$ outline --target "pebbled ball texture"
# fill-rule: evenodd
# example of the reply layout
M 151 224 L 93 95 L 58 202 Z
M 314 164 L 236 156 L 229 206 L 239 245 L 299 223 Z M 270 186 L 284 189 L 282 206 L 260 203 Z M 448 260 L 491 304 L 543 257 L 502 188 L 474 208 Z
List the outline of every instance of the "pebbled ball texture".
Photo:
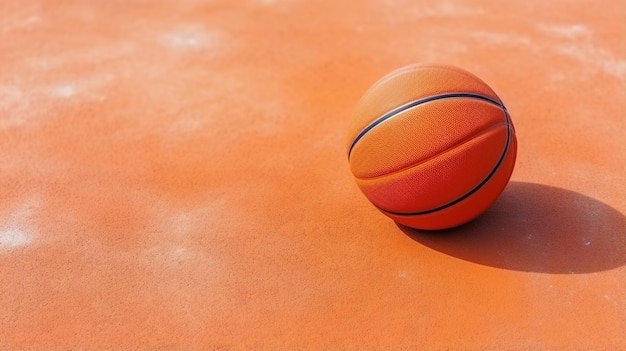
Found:
M 361 191 L 379 210 L 400 224 L 419 229 L 445 229 L 463 224 L 479 216 L 494 203 L 510 179 L 515 163 L 517 144 L 514 128 L 507 110 L 495 92 L 484 82 L 472 74 L 456 67 L 439 65 L 411 65 L 392 72 L 374 84 L 364 95 L 355 108 L 348 130 L 347 149 L 351 171 Z

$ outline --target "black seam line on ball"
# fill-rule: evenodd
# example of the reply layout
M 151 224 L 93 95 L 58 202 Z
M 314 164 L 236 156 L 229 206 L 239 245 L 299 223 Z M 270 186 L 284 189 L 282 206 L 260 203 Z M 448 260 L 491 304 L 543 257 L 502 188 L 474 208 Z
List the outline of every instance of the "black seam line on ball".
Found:
M 449 93 L 447 94 L 436 95 L 410 102 L 404 105 L 400 106 L 378 118 L 368 125 L 364 130 L 359 133 L 351 145 L 348 154 L 348 159 L 349 161 L 353 149 L 357 142 L 370 131 L 378 125 L 383 122 L 405 111 L 425 103 L 437 100 L 452 98 L 469 98 L 481 100 L 490 103 L 499 107 L 505 109 L 504 105 L 500 101 L 483 95 L 472 93 Z
M 433 209 L 417 212 L 409 213 L 399 212 L 395 212 L 383 209 L 377 206 L 378 209 L 382 211 L 393 215 L 404 216 L 412 216 L 423 215 L 433 213 L 445 209 L 454 205 L 464 200 L 473 194 L 485 185 L 489 181 L 499 168 L 504 160 L 508 152 L 510 142 L 511 126 L 510 117 L 506 108 L 502 105 L 504 113 L 507 127 L 507 136 L 505 145 L 504 150 L 498 161 L 496 165 L 483 181 L 480 183 L 473 189 L 469 192 L 455 200 L 452 201 L 442 206 Z

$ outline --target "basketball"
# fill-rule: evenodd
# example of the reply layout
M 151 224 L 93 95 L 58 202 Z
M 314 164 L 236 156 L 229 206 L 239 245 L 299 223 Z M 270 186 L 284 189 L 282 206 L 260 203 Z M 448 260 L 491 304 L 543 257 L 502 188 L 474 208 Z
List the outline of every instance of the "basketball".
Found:
M 469 222 L 484 213 L 497 199 L 509 181 L 515 164 L 517 144 L 514 128 L 509 113 L 501 100 L 487 84 L 473 74 L 456 67 L 441 65 L 411 65 L 392 72 L 381 79 L 366 91 L 354 110 L 348 129 L 347 153 L 351 171 L 358 186 L 370 202 L 384 214 L 403 225 L 417 229 L 434 230 L 450 228 Z

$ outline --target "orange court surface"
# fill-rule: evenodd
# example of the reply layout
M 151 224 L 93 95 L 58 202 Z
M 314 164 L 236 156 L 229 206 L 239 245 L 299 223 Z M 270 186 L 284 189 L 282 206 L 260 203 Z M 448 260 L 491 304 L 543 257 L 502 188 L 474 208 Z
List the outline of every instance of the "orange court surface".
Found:
M 626 1 L 366 0 L 362 1 L 248 0 L 112 1 L 82 0 L 0 0 L 0 350 L 210 350 L 215 349 L 322 350 L 626 350 Z M 442 63 L 464 68 L 486 81 L 506 104 L 517 133 L 517 161 L 510 182 L 496 203 L 478 219 L 455 229 L 432 232 L 401 227 L 377 210 L 359 190 L 350 171 L 345 148 L 351 112 L 367 88 L 390 71 L 412 63 Z

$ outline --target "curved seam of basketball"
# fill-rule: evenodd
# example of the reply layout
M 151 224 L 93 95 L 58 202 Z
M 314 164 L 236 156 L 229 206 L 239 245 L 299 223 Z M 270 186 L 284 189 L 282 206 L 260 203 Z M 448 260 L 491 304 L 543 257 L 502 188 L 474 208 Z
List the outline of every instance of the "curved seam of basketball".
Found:
M 458 143 L 451 146 L 427 158 L 408 165 L 403 167 L 399 169 L 394 170 L 387 173 L 373 176 L 369 176 L 363 177 L 355 176 L 356 179 L 361 180 L 373 180 L 397 174 L 412 169 L 430 161 L 448 152 L 458 148 L 470 142 L 476 138 L 485 134 L 492 130 L 502 126 L 508 127 L 508 124 L 505 122 L 500 122 L 483 129 L 478 132 L 471 135 L 466 138 Z
M 432 213 L 437 212 L 452 206 L 464 200 L 469 197 L 485 185 L 499 169 L 507 154 L 510 146 L 511 126 L 510 117 L 505 107 L 503 106 L 504 115 L 507 127 L 507 137 L 504 149 L 502 155 L 493 169 L 482 182 L 477 185 L 476 187 L 460 197 L 446 204 L 433 209 L 411 213 L 395 212 L 384 209 L 376 206 L 379 210 L 393 215 L 404 216 L 412 216 L 423 215 Z
M 449 93 L 431 96 L 409 102 L 386 113 L 372 122 L 360 132 L 350 146 L 348 153 L 348 160 L 350 160 L 351 153 L 356 144 L 360 140 L 370 131 L 379 124 L 396 116 L 403 112 L 417 107 L 420 105 L 433 101 L 451 98 L 468 98 L 480 100 L 505 109 L 504 105 L 500 102 L 490 97 L 479 94 L 471 93 L 458 92 L 454 93 Z
M 411 65 L 401 68 L 387 76 L 382 78 L 381 80 L 377 82 L 364 93 L 363 99 L 367 96 L 375 86 L 383 84 L 405 73 L 409 72 L 422 70 L 427 69 L 432 69 L 448 71 L 458 73 L 465 76 L 482 82 L 480 79 L 471 73 L 457 67 L 446 65 L 428 64 L 430 65 Z M 498 104 L 502 105 L 501 100 Z

